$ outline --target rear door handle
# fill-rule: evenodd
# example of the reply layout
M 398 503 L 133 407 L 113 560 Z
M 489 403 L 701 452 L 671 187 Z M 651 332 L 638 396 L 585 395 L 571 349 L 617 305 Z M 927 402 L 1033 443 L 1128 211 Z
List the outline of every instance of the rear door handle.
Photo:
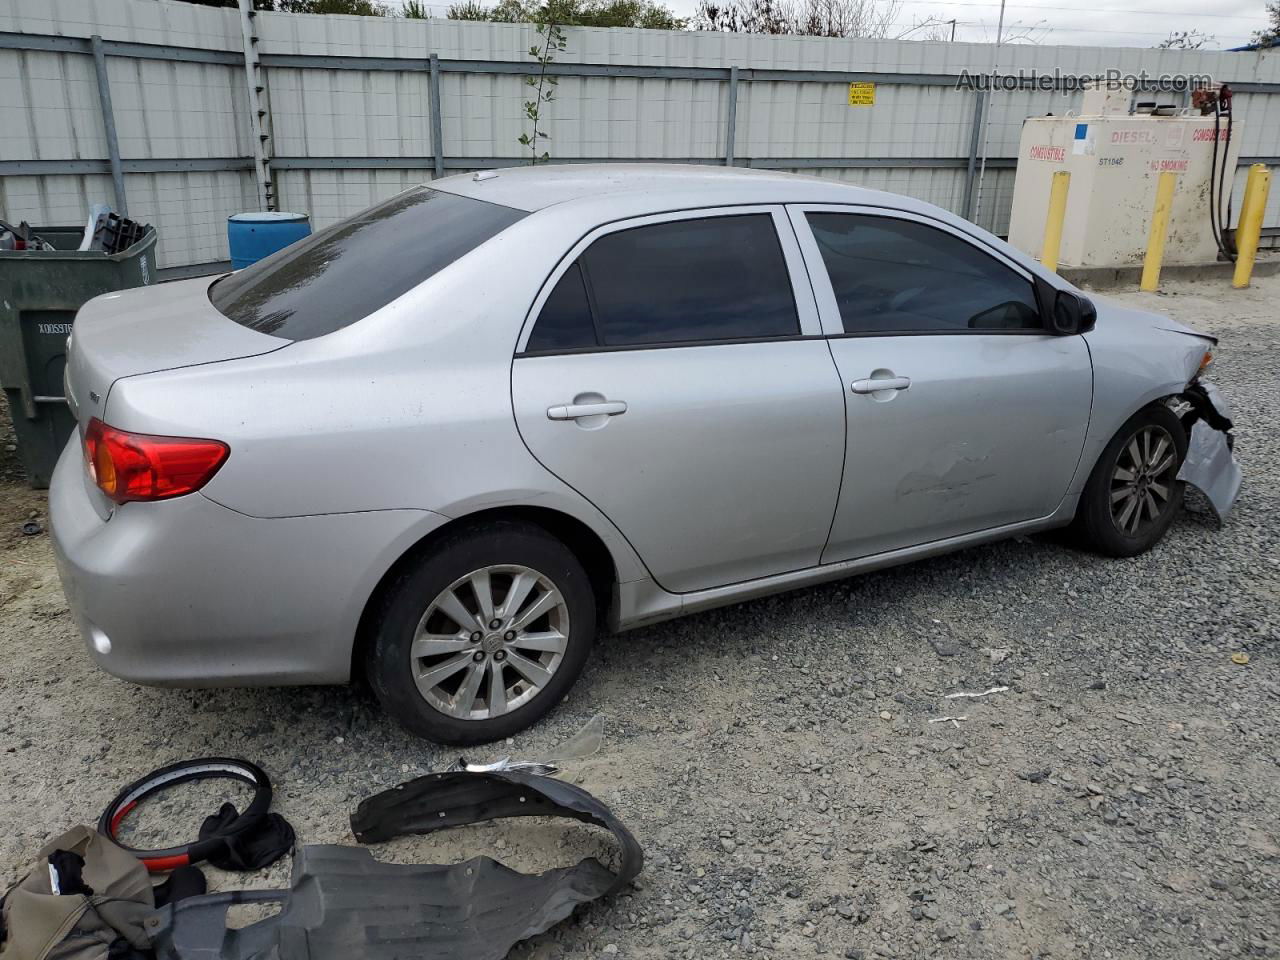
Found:
M 895 377 L 882 379 L 862 379 L 855 381 L 851 384 L 852 392 L 858 394 L 868 394 L 881 391 L 894 390 L 908 390 L 911 384 L 910 377 Z
M 570 420 L 594 416 L 612 416 L 624 414 L 627 410 L 627 403 L 620 401 L 608 401 L 602 402 L 551 406 L 547 410 L 547 417 L 551 420 Z

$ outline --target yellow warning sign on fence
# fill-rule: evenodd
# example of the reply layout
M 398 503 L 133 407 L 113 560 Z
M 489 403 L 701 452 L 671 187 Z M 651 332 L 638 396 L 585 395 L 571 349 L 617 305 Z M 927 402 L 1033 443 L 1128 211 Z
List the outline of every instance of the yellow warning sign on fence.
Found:
M 875 102 L 875 84 L 871 82 L 850 82 L 848 92 L 848 106 L 873 106 Z

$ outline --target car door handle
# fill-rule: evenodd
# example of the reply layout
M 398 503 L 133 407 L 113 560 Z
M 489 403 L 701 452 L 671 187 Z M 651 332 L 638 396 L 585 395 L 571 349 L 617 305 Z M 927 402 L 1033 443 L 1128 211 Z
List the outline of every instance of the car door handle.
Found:
M 547 408 L 547 417 L 551 420 L 570 420 L 594 416 L 612 416 L 624 414 L 627 410 L 627 404 L 621 400 L 589 403 L 558 405 Z
M 851 384 L 852 392 L 858 394 L 868 394 L 876 392 L 892 390 L 908 390 L 911 384 L 910 377 L 894 377 L 882 379 L 862 379 L 855 381 Z

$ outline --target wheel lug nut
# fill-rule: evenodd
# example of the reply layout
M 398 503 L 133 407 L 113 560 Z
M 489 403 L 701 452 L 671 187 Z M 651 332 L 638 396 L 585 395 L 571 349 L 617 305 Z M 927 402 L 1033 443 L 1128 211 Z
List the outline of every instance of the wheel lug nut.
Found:
M 472 643 L 476 643 L 480 642 L 483 636 L 481 632 L 477 631 L 470 634 L 470 640 Z
M 473 655 L 473 661 L 478 662 L 482 662 L 485 658 L 485 652 L 478 650 Z
M 503 651 L 497 651 L 494 655 L 495 661 L 500 662 L 505 661 L 507 654 Z
M 504 635 L 504 640 L 508 642 L 513 641 L 516 637 L 515 631 L 508 630 Z
M 497 619 L 492 619 L 489 625 L 491 629 L 497 630 L 501 625 L 501 621 Z

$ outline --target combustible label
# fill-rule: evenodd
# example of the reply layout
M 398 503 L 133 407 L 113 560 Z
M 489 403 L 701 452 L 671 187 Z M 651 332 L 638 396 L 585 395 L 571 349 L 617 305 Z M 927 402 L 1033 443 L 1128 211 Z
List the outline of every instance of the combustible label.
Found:
M 1033 160 L 1043 160 L 1053 162 L 1064 162 L 1066 154 L 1065 148 L 1057 146 L 1045 145 L 1035 145 L 1030 148 L 1029 154 L 1029 158 Z
M 875 106 L 875 84 L 871 82 L 850 82 L 848 92 L 848 106 Z

